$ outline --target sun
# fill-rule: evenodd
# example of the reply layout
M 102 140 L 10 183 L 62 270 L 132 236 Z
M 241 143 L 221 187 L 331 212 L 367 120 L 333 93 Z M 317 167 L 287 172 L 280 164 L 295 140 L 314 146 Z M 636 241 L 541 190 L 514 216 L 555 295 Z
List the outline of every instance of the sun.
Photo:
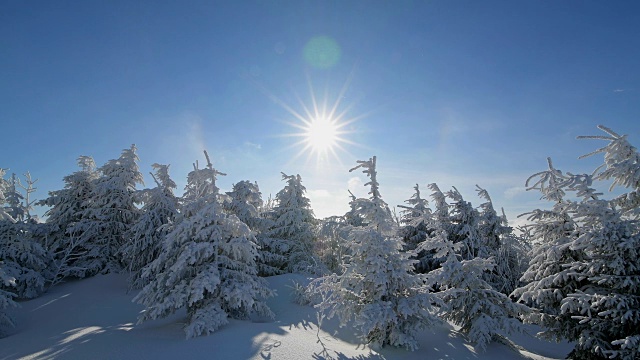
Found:
M 351 146 L 362 147 L 364 146 L 350 139 L 354 133 L 360 132 L 354 123 L 368 116 L 369 113 L 352 116 L 348 115 L 356 104 L 356 101 L 352 101 L 345 105 L 344 101 L 348 98 L 347 92 L 351 79 L 350 75 L 340 90 L 335 91 L 325 88 L 323 96 L 318 97 L 309 77 L 307 78 L 309 93 L 309 97 L 304 100 L 296 92 L 292 93 L 299 104 L 295 105 L 279 97 L 258 83 L 253 83 L 275 103 L 283 108 L 287 113 L 286 118 L 279 120 L 294 129 L 294 132 L 282 133 L 276 136 L 295 138 L 299 140 L 289 144 L 285 149 L 295 148 L 299 151 L 288 160 L 292 163 L 301 157 L 305 157 L 308 164 L 315 158 L 317 167 L 322 168 L 329 162 L 335 161 L 342 166 L 342 159 L 345 155 L 350 159 L 355 157 L 347 151 Z
M 296 132 L 282 135 L 289 137 L 295 137 L 299 139 L 290 146 L 300 149 L 292 159 L 292 161 L 300 157 L 306 157 L 308 162 L 315 158 L 317 165 L 324 164 L 328 161 L 335 160 L 341 164 L 341 153 L 346 153 L 349 157 L 353 157 L 347 152 L 347 145 L 359 145 L 348 139 L 352 133 L 356 132 L 353 123 L 365 116 L 351 117 L 347 116 L 352 106 L 344 106 L 341 102 L 345 97 L 347 85 L 330 97 L 330 91 L 326 91 L 322 98 L 317 97 L 312 85 L 309 80 L 310 97 L 306 102 L 297 96 L 299 106 L 294 107 L 279 101 L 280 105 L 286 110 L 291 117 L 286 123 L 296 129 Z M 336 99 L 331 101 L 331 97 Z
M 311 149 L 313 151 L 319 153 L 325 153 L 332 150 L 335 145 L 336 147 L 339 137 L 339 125 L 331 119 L 324 117 L 317 117 L 312 119 L 308 125 L 305 132 L 306 141 Z
M 336 110 L 339 103 L 329 108 L 325 104 L 318 106 L 317 101 L 313 99 L 313 105 L 311 108 L 302 104 L 304 110 L 303 115 L 293 111 L 289 112 L 295 116 L 297 121 L 288 123 L 300 131 L 289 135 L 300 138 L 293 146 L 301 148 L 295 157 L 295 159 L 306 154 L 307 160 L 315 158 L 318 164 L 328 161 L 329 159 L 340 160 L 338 153 L 346 151 L 345 145 L 354 143 L 347 139 L 348 134 L 353 131 L 346 126 L 351 124 L 355 119 L 345 119 L 345 112 L 339 113 Z

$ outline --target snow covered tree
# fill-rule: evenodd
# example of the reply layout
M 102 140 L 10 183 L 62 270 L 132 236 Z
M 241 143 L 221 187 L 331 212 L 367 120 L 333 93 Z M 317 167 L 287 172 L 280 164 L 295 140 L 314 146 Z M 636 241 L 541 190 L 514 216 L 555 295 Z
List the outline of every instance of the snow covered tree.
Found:
M 528 308 L 521 304 L 514 303 L 504 294 L 497 291 L 483 279 L 485 273 L 492 270 L 495 265 L 492 259 L 478 257 L 468 260 L 461 260 L 459 254 L 462 247 L 467 245 L 463 242 L 453 243 L 444 229 L 436 228 L 429 242 L 423 242 L 419 248 L 426 250 L 436 250 L 435 258 L 444 259 L 441 267 L 427 274 L 428 282 L 441 290 L 437 294 L 446 305 L 441 313 L 444 318 L 461 327 L 460 331 L 466 335 L 480 350 L 484 350 L 489 343 L 503 335 L 522 330 L 522 325 L 517 318 L 521 315 L 528 313 Z
M 562 314 L 560 308 L 562 300 L 579 288 L 583 285 L 583 280 L 573 271 L 568 268 L 574 262 L 585 258 L 584 252 L 572 249 L 571 244 L 575 239 L 578 226 L 570 214 L 571 202 L 565 199 L 564 183 L 569 178 L 560 171 L 554 168 L 552 162 L 548 159 L 549 170 L 535 174 L 527 180 L 527 188 L 541 191 L 543 199 L 555 202 L 552 208 L 548 210 L 536 209 L 530 213 L 528 219 L 534 223 L 529 227 L 532 238 L 533 248 L 528 269 L 523 275 L 521 280 L 526 284 L 516 289 L 512 295 L 522 302 L 537 310 L 524 319 L 530 322 L 541 325 L 544 330 L 540 335 L 549 339 L 558 340 L 567 337 L 577 323 L 570 315 Z M 530 181 L 538 176 L 539 180 L 530 186 Z
M 348 190 L 351 201 L 349 202 L 350 210 L 343 216 L 347 225 L 354 226 L 364 226 L 364 221 L 358 213 L 358 211 L 356 207 L 358 203 L 357 198 L 350 190 Z
M 608 145 L 580 157 L 581 159 L 601 153 L 604 153 L 604 164 L 594 171 L 593 180 L 598 180 L 602 181 L 613 180 L 610 189 L 611 191 L 616 186 L 622 186 L 630 191 L 622 194 L 611 200 L 626 215 L 636 219 L 640 218 L 640 173 L 638 169 L 640 166 L 640 155 L 635 147 L 628 142 L 627 135 L 620 135 L 605 126 L 600 125 L 598 128 L 608 134 L 608 136 L 579 136 L 578 139 L 593 139 L 609 141 Z
M 124 149 L 118 159 L 110 160 L 99 169 L 101 176 L 95 180 L 90 198 L 90 202 L 81 215 L 82 220 L 74 224 L 70 229 L 70 233 L 80 233 L 80 240 L 87 253 L 78 262 L 78 266 L 86 269 L 85 275 L 91 275 L 101 272 L 118 271 L 127 265 L 119 255 L 120 248 L 129 241 L 127 237 L 131 227 L 136 221 L 139 214 L 139 210 L 136 205 L 136 184 L 143 184 L 143 178 L 138 166 L 138 158 L 134 144 L 128 149 Z
M 401 209 L 401 226 L 399 232 L 407 249 L 415 250 L 419 244 L 425 241 L 432 230 L 430 228 L 432 221 L 432 212 L 428 205 L 428 200 L 421 197 L 420 189 L 418 183 L 414 188 L 415 192 L 410 199 L 404 201 L 411 206 L 403 205 L 398 205 Z M 425 273 L 435 268 L 431 252 L 423 251 L 419 251 L 416 256 L 417 261 L 415 270 L 421 273 Z
M 35 201 L 31 199 L 31 194 L 37 190 L 34 186 L 38 180 L 33 180 L 30 173 L 26 172 L 24 175 L 26 186 L 13 172 L 11 179 L 8 183 L 8 187 L 5 191 L 5 198 L 7 205 L 6 209 L 8 214 L 15 220 L 19 222 L 24 222 L 31 219 L 31 215 L 30 213 L 33 209 L 33 205 Z
M 3 267 L 6 274 L 16 280 L 11 285 L 11 290 L 14 291 L 19 298 L 28 299 L 35 298 L 44 292 L 45 288 L 45 284 L 49 274 L 49 268 L 51 261 L 49 254 L 34 237 L 34 228 L 39 225 L 32 222 L 15 222 L 8 220 L 2 220 L 0 223 L 0 261 L 4 263 Z M 0 284 L 0 290 L 4 286 Z M 5 286 L 4 290 L 8 290 Z
M 608 145 L 592 153 L 605 153 L 605 164 L 590 175 L 565 174 L 554 168 L 549 159 L 549 170 L 531 176 L 540 178 L 530 189 L 540 190 L 544 198 L 557 202 L 550 211 L 535 210 L 530 217 L 536 222 L 531 227 L 537 244 L 529 268 L 522 279 L 530 282 L 513 293 L 522 301 L 533 302 L 540 311 L 529 316 L 526 320 L 543 325 L 547 336 L 577 341 L 571 357 L 590 359 L 636 359 L 640 354 L 640 271 L 639 263 L 640 229 L 638 222 L 638 194 L 640 190 L 640 156 L 634 147 L 629 144 L 625 136 L 621 136 L 607 128 L 600 126 L 609 136 L 580 137 L 608 140 Z M 593 180 L 613 180 L 613 184 L 626 186 L 630 191 L 611 200 L 602 200 L 592 185 Z M 568 199 L 566 195 L 569 191 L 575 193 L 576 200 Z
M 13 281 L 0 281 L 0 290 L 13 292 L 20 298 L 30 299 L 40 295 L 44 290 L 50 259 L 49 255 L 34 237 L 39 225 L 33 220 L 27 220 L 24 204 L 14 203 L 9 206 L 0 208 L 0 262 L 2 262 L 3 272 L 7 277 L 11 277 Z M 0 206 L 6 198 L 23 199 L 16 188 L 19 183 L 14 176 L 10 183 L 4 181 L 4 170 L 0 170 Z M 10 196 L 5 195 L 6 190 Z M 15 215 L 19 220 L 14 219 Z
M 84 277 L 87 270 L 82 264 L 84 262 L 83 258 L 87 253 L 88 249 L 83 246 L 82 241 L 87 239 L 82 234 L 81 230 L 73 227 L 81 221 L 85 210 L 91 206 L 94 183 L 99 176 L 93 158 L 89 156 L 81 156 L 76 160 L 80 170 L 64 177 L 63 180 L 65 184 L 63 189 L 49 192 L 49 197 L 38 202 L 38 205 L 51 207 L 44 213 L 47 218 L 47 232 L 43 238 L 43 245 L 53 256 L 52 275 L 51 283 L 55 283 L 67 277 Z
M 15 278 L 7 274 L 4 269 L 5 265 L 3 261 L 0 261 L 0 338 L 6 335 L 7 329 L 14 327 L 15 324 L 12 318 L 6 311 L 9 307 L 15 307 L 18 305 L 14 302 L 15 294 L 13 291 L 4 290 L 15 286 Z M 0 224 L 7 222 L 13 223 L 14 221 L 10 215 L 5 210 L 5 192 L 7 189 L 9 184 L 4 178 L 6 169 L 0 168 Z M 0 248 L 4 247 L 3 241 L 0 237 Z
M 8 181 L 8 185 L 5 191 L 6 212 L 15 220 L 21 222 L 23 221 L 25 217 L 26 211 L 23 205 L 24 196 L 20 192 L 20 183 L 15 173 L 13 173 L 10 180 Z
M 215 180 L 218 175 L 226 176 L 226 174 L 218 171 L 211 166 L 209 166 L 211 163 L 207 152 L 204 151 L 208 166 L 201 170 L 197 161 L 193 164 L 194 171 L 189 172 L 187 176 L 187 183 L 185 187 L 185 191 L 182 197 L 182 201 L 185 206 L 192 202 L 197 201 L 204 197 L 214 193 L 216 194 L 216 201 L 219 201 L 219 190 L 215 184 Z
M 348 246 L 348 237 L 352 226 L 347 224 L 343 216 L 332 216 L 321 220 L 316 229 L 316 245 L 313 253 L 317 254 L 321 261 L 330 273 L 341 273 L 344 271 L 343 264 L 345 257 L 349 255 Z
M 448 227 L 448 234 L 453 243 L 462 243 L 457 248 L 462 259 L 469 260 L 479 257 L 487 257 L 488 253 L 483 245 L 481 236 L 478 231 L 478 221 L 479 215 L 477 211 L 470 202 L 464 200 L 460 192 L 454 187 L 445 195 L 453 201 L 450 205 Z
M 16 307 L 18 306 L 13 299 L 15 296 L 15 294 L 6 290 L 3 290 L 3 287 L 11 287 L 15 285 L 15 279 L 7 274 L 4 270 L 4 264 L 0 260 L 0 338 L 4 337 L 10 328 L 14 328 L 15 324 L 13 318 L 5 311 L 10 307 Z
M 528 248 L 522 239 L 514 234 L 512 228 L 508 225 L 506 217 L 503 213 L 500 217 L 497 213 L 493 205 L 491 198 L 486 190 L 476 185 L 479 197 L 485 200 L 479 207 L 477 222 L 477 228 L 481 246 L 479 252 L 479 256 L 486 258 L 493 258 L 495 266 L 491 272 L 485 273 L 485 280 L 491 284 L 493 288 L 507 295 L 508 295 L 519 286 L 519 280 L 526 269 L 528 262 L 528 257 L 527 252 Z
M 274 240 L 274 244 L 266 244 L 266 249 L 272 253 L 284 255 L 285 264 L 276 263 L 271 265 L 287 272 L 308 272 L 313 273 L 317 271 L 318 260 L 313 256 L 314 238 L 314 226 L 316 222 L 309 200 L 305 195 L 306 189 L 302 184 L 301 175 L 288 175 L 282 172 L 282 179 L 288 183 L 276 195 L 276 203 L 272 214 L 274 223 L 268 235 L 272 239 L 278 239 L 282 241 Z
M 259 253 L 258 264 L 258 273 L 262 276 L 266 276 L 275 275 L 280 273 L 280 268 L 273 266 L 273 264 L 285 264 L 285 258 L 283 254 L 283 249 L 288 248 L 286 242 L 280 239 L 269 236 L 269 230 L 274 224 L 273 220 L 267 217 L 262 216 L 260 212 L 264 205 L 259 188 L 257 183 L 252 183 L 248 181 L 241 181 L 233 185 L 232 191 L 227 193 L 227 198 L 223 205 L 226 211 L 237 216 L 242 222 L 248 225 L 256 238 Z
M 9 187 L 9 183 L 4 177 L 6 173 L 6 169 L 0 168 L 0 220 L 15 220 L 7 213 L 6 200 L 5 194 Z
M 573 249 L 584 252 L 588 257 L 571 265 L 570 270 L 589 282 L 562 300 L 561 313 L 572 317 L 576 322 L 572 331 L 578 335 L 574 356 L 578 358 L 590 358 L 594 354 L 602 358 L 637 359 L 640 355 L 640 233 L 637 221 L 623 217 L 619 209 L 609 206 L 608 201 L 592 199 L 577 205 L 575 216 L 581 224 L 581 235 L 570 245 Z
M 378 190 L 374 157 L 368 161 L 357 161 L 360 165 L 354 169 L 364 166 L 366 174 L 370 177 L 371 199 L 360 199 L 357 209 L 368 224 L 363 227 L 352 227 L 349 237 L 350 262 L 345 265 L 344 273 L 327 276 L 316 280 L 310 284 L 309 291 L 321 295 L 322 301 L 316 307 L 329 318 L 337 315 L 342 325 L 352 321 L 365 342 L 377 346 L 391 345 L 405 347 L 412 350 L 417 348 L 416 334 L 421 330 L 439 322 L 435 315 L 438 298 L 429 292 L 423 275 L 413 274 L 415 260 L 411 259 L 413 252 L 403 252 L 403 244 L 400 238 L 396 236 L 390 227 L 393 222 Z
M 370 194 L 370 199 L 361 198 L 353 200 L 352 203 L 354 215 L 362 220 L 362 225 L 368 227 L 372 227 L 379 231 L 385 235 L 392 236 L 397 233 L 397 225 L 387 204 L 382 198 L 379 191 L 379 183 L 377 182 L 376 161 L 375 156 L 366 161 L 360 160 L 357 161 L 358 165 L 348 171 L 351 172 L 363 167 L 362 172 L 366 174 L 371 179 L 363 186 L 369 186 L 370 190 L 368 194 Z
M 421 197 L 420 189 L 418 184 L 414 187 L 415 193 L 405 202 L 411 206 L 403 205 L 397 205 L 401 209 L 401 219 L 400 221 L 403 226 L 400 232 L 405 243 L 411 248 L 415 248 L 417 244 L 423 241 L 427 235 L 427 225 L 425 220 L 431 214 L 431 210 L 428 206 L 428 200 Z
M 169 165 L 163 165 L 155 163 L 152 166 L 156 173 L 150 173 L 156 184 L 155 188 L 142 190 L 138 195 L 143 205 L 140 216 L 130 229 L 129 233 L 130 241 L 121 248 L 121 253 L 126 259 L 127 269 L 130 273 L 129 279 L 130 287 L 139 289 L 150 280 L 141 278 L 142 269 L 158 257 L 162 249 L 162 244 L 166 235 L 170 231 L 170 227 L 178 213 L 178 200 L 173 191 L 176 187 L 175 182 L 169 177 Z
M 143 321 L 167 316 L 182 308 L 187 309 L 187 321 L 185 331 L 188 338 L 212 333 L 228 322 L 227 317 L 242 319 L 254 313 L 264 316 L 274 316 L 262 299 L 272 295 L 265 281 L 257 275 L 256 259 L 258 255 L 254 237 L 248 226 L 239 220 L 237 216 L 224 212 L 218 200 L 218 189 L 215 184 L 216 176 L 220 174 L 209 161 L 205 169 L 195 169 L 188 177 L 188 188 L 203 190 L 194 183 L 207 184 L 206 191 L 197 191 L 176 220 L 176 224 L 165 237 L 162 253 L 143 270 L 142 277 L 151 280 L 133 300 L 147 307 L 138 320 Z

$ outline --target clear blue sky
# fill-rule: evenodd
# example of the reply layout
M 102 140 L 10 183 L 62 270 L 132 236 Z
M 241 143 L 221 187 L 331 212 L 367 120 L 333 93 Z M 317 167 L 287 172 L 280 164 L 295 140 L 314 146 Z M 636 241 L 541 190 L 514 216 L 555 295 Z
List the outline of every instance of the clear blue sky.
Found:
M 427 183 L 437 182 L 444 191 L 454 185 L 477 206 L 475 183 L 488 189 L 497 207 L 504 207 L 510 217 L 538 206 L 538 194 L 523 194 L 524 181 L 530 175 L 545 168 L 548 155 L 565 171 L 590 171 L 596 161 L 577 161 L 577 157 L 602 144 L 575 140 L 575 136 L 599 133 L 595 126 L 602 123 L 630 136 L 631 142 L 640 146 L 640 1 L 60 1 L 32 1 L 4 0 L 0 2 L 0 113 L 2 136 L 1 167 L 20 174 L 29 171 L 38 181 L 37 199 L 63 186 L 62 177 L 77 170 L 75 159 L 80 155 L 92 155 L 100 167 L 135 142 L 149 187 L 153 186 L 148 175 L 152 163 L 168 163 L 181 192 L 193 160 L 203 161 L 202 150 L 207 148 L 217 169 L 229 174 L 218 182 L 223 191 L 239 180 L 257 180 L 265 198 L 282 188 L 280 172 L 301 174 L 318 217 L 344 213 L 348 207 L 347 187 L 366 181 L 364 174 L 347 172 L 357 161 L 377 154 L 381 195 L 393 207 L 410 197 L 417 182 L 428 196 Z M 290 124 L 300 122 L 288 110 L 301 111 L 312 103 L 311 87 L 318 101 L 338 102 L 345 119 L 359 119 L 346 125 L 344 149 L 322 161 L 301 152 L 300 138 L 283 135 L 300 131 Z M 305 52 L 318 36 L 335 46 Z M 355 187 L 357 196 L 366 196 L 367 188 Z

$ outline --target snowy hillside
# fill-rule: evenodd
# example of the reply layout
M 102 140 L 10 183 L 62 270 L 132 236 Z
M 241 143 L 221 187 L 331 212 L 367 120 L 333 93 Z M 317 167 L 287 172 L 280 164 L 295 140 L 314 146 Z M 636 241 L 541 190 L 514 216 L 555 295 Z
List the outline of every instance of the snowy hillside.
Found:
M 471 345 L 452 327 L 440 327 L 422 334 L 419 340 L 420 349 L 414 352 L 393 348 L 384 348 L 376 351 L 360 344 L 350 328 L 338 328 L 335 321 L 324 321 L 319 333 L 314 308 L 296 305 L 291 300 L 291 283 L 305 281 L 302 276 L 289 274 L 267 278 L 270 286 L 277 291 L 277 296 L 268 300 L 268 304 L 276 314 L 276 321 L 242 321 L 234 320 L 212 335 L 186 340 L 182 325 L 184 312 L 165 319 L 136 325 L 136 319 L 143 306 L 130 302 L 135 294 L 126 292 L 126 278 L 122 275 L 107 275 L 61 284 L 39 298 L 21 303 L 15 314 L 18 325 L 13 335 L 0 340 L 0 360 L 19 359 L 276 359 L 292 360 L 305 359 L 487 359 L 563 359 L 573 347 L 567 344 L 547 343 L 526 335 L 514 336 L 515 347 L 493 343 L 482 353 L 476 353 Z M 318 334 L 324 344 L 326 352 L 318 341 Z

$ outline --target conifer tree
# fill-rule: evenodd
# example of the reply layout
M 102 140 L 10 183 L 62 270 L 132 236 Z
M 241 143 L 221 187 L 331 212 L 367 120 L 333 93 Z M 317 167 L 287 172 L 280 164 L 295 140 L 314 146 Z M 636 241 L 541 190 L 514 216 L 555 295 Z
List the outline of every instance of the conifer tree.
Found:
M 12 288 L 15 284 L 15 279 L 7 274 L 4 270 L 4 263 L 0 260 L 0 338 L 4 337 L 7 333 L 9 329 L 14 327 L 15 325 L 14 319 L 6 312 L 6 309 L 19 306 L 14 300 L 15 294 L 2 288 Z
M 419 330 L 429 327 L 438 322 L 435 312 L 438 299 L 426 289 L 424 276 L 413 274 L 415 260 L 411 260 L 412 252 L 404 252 L 402 240 L 395 235 L 392 226 L 393 220 L 378 190 L 375 157 L 367 161 L 358 161 L 359 165 L 352 170 L 362 167 L 371 180 L 367 184 L 371 190 L 369 199 L 358 199 L 357 210 L 366 222 L 365 227 L 352 227 L 349 237 L 350 262 L 345 265 L 344 273 L 327 276 L 314 281 L 309 288 L 310 292 L 321 295 L 322 301 L 317 307 L 329 318 L 337 315 L 342 325 L 352 321 L 361 334 L 363 340 L 375 346 L 393 345 L 402 346 L 413 350 L 417 348 L 416 336 Z
M 544 198 L 556 202 L 551 211 L 535 210 L 530 217 L 535 222 L 531 226 L 536 244 L 529 268 L 522 279 L 530 282 L 513 292 L 522 301 L 533 302 L 540 311 L 529 316 L 526 320 L 542 325 L 546 335 L 576 341 L 576 347 L 570 356 L 583 359 L 636 359 L 640 354 L 640 279 L 639 265 L 640 229 L 638 225 L 640 182 L 640 155 L 626 138 L 605 127 L 600 128 L 609 135 L 582 137 L 609 141 L 608 145 L 586 156 L 603 152 L 606 162 L 591 175 L 565 174 L 554 168 L 549 159 L 549 170 L 531 176 L 539 179 L 529 188 L 541 191 Z M 627 187 L 630 191 L 610 200 L 603 200 L 592 185 L 593 180 L 610 180 L 616 185 Z M 577 199 L 567 199 L 566 192 L 573 192 Z
M 152 166 L 156 173 L 150 173 L 156 184 L 155 188 L 140 191 L 139 198 L 143 204 L 140 217 L 130 229 L 129 236 L 131 240 L 122 247 L 121 252 L 128 264 L 129 278 L 129 283 L 132 288 L 140 289 L 143 284 L 148 283 L 149 279 L 142 279 L 141 270 L 158 257 L 162 249 L 162 244 L 173 223 L 178 212 L 178 200 L 173 192 L 176 187 L 175 182 L 169 177 L 169 165 L 163 165 L 155 163 Z
M 96 180 L 99 176 L 94 160 L 89 156 L 81 156 L 76 160 L 80 170 L 62 178 L 66 186 L 62 189 L 49 192 L 49 197 L 38 202 L 38 205 L 51 207 L 44 213 L 47 218 L 46 226 L 47 231 L 43 238 L 43 246 L 52 254 L 53 260 L 51 282 L 54 284 L 67 277 L 85 277 L 87 269 L 83 266 L 84 258 L 89 250 L 81 242 L 88 239 L 82 236 L 82 231 L 77 226 L 86 210 L 91 207 L 93 190 Z
M 272 253 L 284 255 L 285 264 L 269 264 L 287 272 L 300 272 L 315 273 L 318 269 L 319 261 L 313 256 L 314 238 L 314 226 L 316 221 L 310 205 L 310 201 L 305 195 L 306 189 L 302 184 L 301 175 L 288 175 L 282 172 L 282 179 L 288 184 L 276 194 L 276 204 L 273 209 L 274 224 L 269 233 L 269 238 L 282 240 L 266 246 Z
M 575 335 L 569 335 L 578 323 L 567 314 L 562 314 L 560 309 L 563 299 L 583 286 L 584 282 L 579 275 L 570 269 L 570 265 L 577 261 L 585 259 L 586 255 L 583 251 L 572 249 L 571 245 L 576 238 L 579 225 L 570 214 L 572 203 L 565 199 L 565 184 L 569 177 L 553 167 L 552 160 L 548 159 L 549 170 L 532 175 L 527 182 L 528 189 L 538 189 L 542 194 L 542 198 L 554 202 L 553 208 L 546 210 L 537 209 L 531 212 L 528 219 L 534 223 L 529 226 L 534 244 L 528 269 L 523 275 L 521 280 L 526 284 L 514 291 L 512 296 L 538 310 L 525 318 L 529 322 L 535 323 L 542 326 L 544 330 L 539 334 L 547 339 L 559 340 L 565 338 L 575 340 Z M 529 186 L 530 180 L 539 177 L 537 181 Z
M 362 172 L 366 174 L 370 179 L 364 186 L 369 186 L 370 190 L 368 194 L 370 195 L 370 199 L 361 198 L 353 200 L 354 214 L 361 219 L 363 226 L 372 227 L 384 234 L 388 236 L 394 236 L 397 231 L 397 225 L 394 220 L 391 212 L 387 204 L 382 198 L 379 191 L 379 183 L 377 182 L 376 159 L 375 156 L 366 161 L 360 160 L 356 161 L 359 165 L 349 170 L 349 172 L 362 168 Z
M 18 177 L 13 173 L 10 180 L 8 181 L 8 185 L 5 191 L 6 211 L 15 221 L 20 222 L 24 221 L 26 213 L 26 211 L 23 205 L 24 197 L 20 192 L 20 182 Z
M 457 248 L 462 259 L 469 260 L 479 257 L 487 257 L 487 251 L 484 250 L 482 240 L 478 231 L 478 221 L 479 216 L 478 212 L 471 203 L 465 200 L 460 192 L 454 186 L 452 189 L 446 193 L 446 196 L 453 201 L 450 205 L 449 215 L 450 217 L 448 234 L 453 243 L 462 243 Z
M 316 246 L 314 252 L 317 254 L 329 273 L 336 273 L 341 274 L 344 270 L 344 262 L 349 255 L 348 244 L 349 233 L 352 226 L 346 223 L 344 216 L 332 216 L 321 220 L 317 228 L 316 239 L 317 237 Z
M 508 296 L 519 284 L 519 280 L 526 269 L 528 261 L 527 249 L 526 245 L 521 238 L 515 235 L 512 228 L 508 226 L 507 220 L 505 215 L 499 216 L 494 207 L 491 198 L 486 190 L 476 185 L 479 197 L 486 201 L 479 206 L 477 225 L 478 233 L 480 239 L 481 247 L 479 250 L 479 256 L 486 258 L 493 258 L 495 265 L 492 271 L 485 273 L 485 280 L 492 285 L 492 287 Z
M 0 289 L 13 292 L 20 298 L 29 299 L 40 295 L 44 290 L 50 259 L 49 255 L 40 244 L 35 237 L 40 225 L 32 219 L 28 219 L 25 203 L 13 203 L 0 209 L 0 260 L 3 264 L 3 270 L 6 275 L 14 279 L 10 284 L 5 281 L 0 283 Z M 17 190 L 18 181 L 14 175 L 11 182 L 4 182 L 4 171 L 0 171 L 0 182 L 4 183 L 0 187 L 0 201 L 13 198 L 13 201 L 23 200 L 24 196 Z
M 128 149 L 124 149 L 120 157 L 109 161 L 99 169 L 101 176 L 95 180 L 90 199 L 90 204 L 83 212 L 81 221 L 75 223 L 70 231 L 81 233 L 80 241 L 86 249 L 86 254 L 82 257 L 82 261 L 78 266 L 85 268 L 87 276 L 102 272 L 118 271 L 127 265 L 120 256 L 120 248 L 129 241 L 128 236 L 131 227 L 136 221 L 139 214 L 135 196 L 137 184 L 143 184 L 143 178 L 138 166 L 138 158 L 134 144 Z
M 14 221 L 14 220 L 7 211 L 6 200 L 5 194 L 8 190 L 9 184 L 4 177 L 6 173 L 6 169 L 0 168 L 0 220 L 9 220 Z
M 460 331 L 466 335 L 480 350 L 484 350 L 488 344 L 504 334 L 509 334 L 515 331 L 522 331 L 522 326 L 518 319 L 520 315 L 528 313 L 527 307 L 523 305 L 514 303 L 505 295 L 497 291 L 483 279 L 483 274 L 491 270 L 495 265 L 492 259 L 478 257 L 468 260 L 461 260 L 459 254 L 462 247 L 467 245 L 463 242 L 452 243 L 446 231 L 441 228 L 436 228 L 430 240 L 421 244 L 421 248 L 435 251 L 435 258 L 444 260 L 440 268 L 434 270 L 427 274 L 428 283 L 438 287 L 440 291 L 437 294 L 446 305 L 441 313 L 444 318 L 461 327 Z
M 402 208 L 400 221 L 402 225 L 399 233 L 403 240 L 407 249 L 415 250 L 419 244 L 426 240 L 431 230 L 429 227 L 432 222 L 432 212 L 428 205 L 428 200 L 421 197 L 421 194 L 418 183 L 414 188 L 415 192 L 410 199 L 404 201 L 411 206 L 403 205 L 397 205 Z M 431 252 L 423 251 L 417 253 L 416 258 L 418 261 L 416 265 L 416 272 L 425 273 L 435 268 Z
M 16 297 L 15 293 L 9 290 L 15 286 L 15 278 L 7 274 L 4 269 L 5 265 L 0 257 L 0 338 L 4 337 L 10 328 L 14 328 L 15 324 L 13 318 L 5 311 L 10 307 L 16 307 L 17 305 L 13 299 Z M 7 190 L 9 183 L 4 179 L 5 173 L 5 169 L 0 168 L 0 223 L 9 222 L 13 222 L 13 220 L 9 214 L 5 210 L 5 191 Z M 0 238 L 0 244 L 2 241 Z
M 280 239 L 269 237 L 269 230 L 274 224 L 273 220 L 267 217 L 262 216 L 260 212 L 264 205 L 259 188 L 258 184 L 247 181 L 241 181 L 233 185 L 232 191 L 226 193 L 227 198 L 223 205 L 224 208 L 228 213 L 236 215 L 238 219 L 249 226 L 255 236 L 258 247 L 259 257 L 257 260 L 258 268 L 258 273 L 262 276 L 268 276 L 275 275 L 280 273 L 280 268 L 273 266 L 273 264 L 284 264 L 285 260 L 282 249 L 286 247 L 286 243 Z
M 274 316 L 262 299 L 272 295 L 264 279 L 258 278 L 256 260 L 258 253 L 251 229 L 234 215 L 226 213 L 218 201 L 218 189 L 215 184 L 216 176 L 223 174 L 214 169 L 207 155 L 207 168 L 201 169 L 194 165 L 194 171 L 188 175 L 188 188 L 195 190 L 190 202 L 184 206 L 171 231 L 166 235 L 160 256 L 143 269 L 142 278 L 152 279 L 133 300 L 147 307 L 140 317 L 140 321 L 165 317 L 182 308 L 187 309 L 187 323 L 185 327 L 187 338 L 209 334 L 228 322 L 227 318 L 245 319 L 253 312 L 264 316 Z M 206 191 L 202 189 L 201 184 L 207 184 Z
M 37 225 L 31 222 L 13 222 L 8 220 L 4 220 L 0 222 L 0 261 L 2 261 L 4 270 L 7 275 L 15 279 L 11 285 L 11 289 L 6 288 L 4 289 L 14 291 L 18 298 L 27 299 L 35 298 L 45 291 L 45 285 L 49 272 L 49 268 L 51 260 L 49 254 L 34 237 L 34 230 Z M 4 287 L 0 284 L 0 289 Z

